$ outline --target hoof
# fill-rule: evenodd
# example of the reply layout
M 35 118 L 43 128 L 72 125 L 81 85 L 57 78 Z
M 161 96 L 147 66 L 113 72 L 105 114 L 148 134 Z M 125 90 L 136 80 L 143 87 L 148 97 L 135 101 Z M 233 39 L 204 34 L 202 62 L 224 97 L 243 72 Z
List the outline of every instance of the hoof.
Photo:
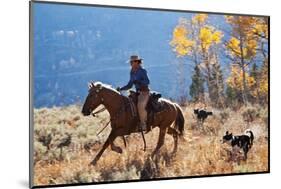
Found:
M 98 161 L 94 160 L 90 163 L 89 162 L 89 166 L 95 166 L 97 162 Z
M 121 154 L 122 154 L 123 150 L 121 149 L 123 148 L 117 147 L 112 150 L 118 153 Z

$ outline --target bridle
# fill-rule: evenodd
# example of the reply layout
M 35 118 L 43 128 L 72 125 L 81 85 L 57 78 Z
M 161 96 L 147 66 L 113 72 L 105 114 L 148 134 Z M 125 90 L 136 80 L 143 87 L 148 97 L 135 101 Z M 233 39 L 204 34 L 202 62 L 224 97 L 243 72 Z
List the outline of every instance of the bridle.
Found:
M 102 89 L 103 88 L 99 88 L 95 89 L 95 96 L 96 98 L 100 98 L 101 102 L 103 103 L 104 101 L 103 97 L 100 97 L 99 94 L 99 93 Z
M 99 98 L 101 102 L 102 105 L 104 101 L 103 97 L 101 97 L 98 95 L 101 89 L 95 89 L 95 91 L 90 91 L 92 89 L 90 87 L 89 93 L 90 92 L 92 93 L 93 92 L 95 93 L 91 95 L 95 95 L 95 98 Z M 95 118 L 96 114 L 97 114 L 106 110 L 107 109 L 103 108 L 93 113 L 91 113 Z M 91 107 L 90 109 L 90 113 L 91 112 L 93 111 Z
M 109 124 L 110 123 L 118 118 L 120 114 L 124 112 L 126 108 L 126 107 L 121 106 L 121 107 L 113 117 L 111 117 L 111 118 L 101 130 L 102 131 L 100 131 L 96 134 L 99 135 Z M 94 90 L 95 94 L 95 98 L 99 98 L 101 100 L 101 104 L 103 104 L 104 100 L 104 98 L 102 97 L 100 97 L 99 93 L 102 89 L 103 88 L 98 88 Z M 106 108 L 104 107 L 90 114 L 94 117 L 96 117 L 96 115 L 106 110 Z

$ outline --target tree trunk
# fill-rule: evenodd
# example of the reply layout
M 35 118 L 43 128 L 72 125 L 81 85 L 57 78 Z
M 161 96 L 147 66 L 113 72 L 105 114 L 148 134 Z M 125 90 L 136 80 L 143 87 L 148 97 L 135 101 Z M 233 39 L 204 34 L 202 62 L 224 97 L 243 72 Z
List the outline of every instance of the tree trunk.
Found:
M 243 102 L 246 106 L 248 105 L 247 94 L 248 94 L 247 91 L 246 79 L 246 75 L 245 70 L 244 63 L 242 63 L 242 75 L 243 79 L 242 77 L 243 81 L 243 90 L 242 94 Z
M 183 65 L 184 60 L 180 59 L 177 65 L 177 74 L 178 84 L 180 85 L 178 85 L 180 89 L 179 90 L 179 95 L 180 93 L 179 97 L 180 103 L 185 103 L 187 100 L 187 94 L 185 92 L 185 85 L 184 68 L 184 63 Z
M 203 52 L 203 58 L 204 64 L 206 68 L 207 74 L 205 76 L 205 80 L 206 78 L 207 86 L 209 95 L 209 99 L 211 103 L 212 102 L 214 97 L 211 84 L 210 79 L 211 81 L 211 70 L 210 68 L 208 56 L 206 52 Z
M 243 38 L 240 30 L 240 35 L 239 39 L 240 37 L 239 41 L 240 39 L 240 43 L 239 47 L 240 45 L 241 59 L 241 63 L 240 65 L 242 69 L 243 88 L 242 95 L 244 105 L 248 106 L 246 105 L 248 105 L 247 94 L 248 96 L 247 89 L 246 80 L 245 65 L 244 57 L 243 44 Z

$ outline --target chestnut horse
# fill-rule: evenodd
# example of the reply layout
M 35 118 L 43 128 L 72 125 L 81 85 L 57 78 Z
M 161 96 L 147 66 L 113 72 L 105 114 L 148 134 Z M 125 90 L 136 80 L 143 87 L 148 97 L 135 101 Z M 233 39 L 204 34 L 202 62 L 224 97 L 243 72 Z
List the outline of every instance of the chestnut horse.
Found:
M 102 148 L 91 163 L 94 166 L 108 146 L 111 146 L 112 150 L 118 153 L 122 153 L 122 149 L 114 144 L 114 140 L 119 136 L 123 137 L 126 135 L 130 135 L 131 133 L 138 132 L 138 119 L 135 119 L 130 108 L 129 98 L 123 95 L 119 92 L 108 85 L 104 84 L 100 82 L 91 82 L 89 85 L 89 92 L 87 97 L 83 106 L 82 112 L 84 116 L 89 116 L 98 106 L 102 104 L 106 108 L 110 115 L 111 125 L 111 131 L 107 139 Z M 160 128 L 158 142 L 156 147 L 152 154 L 152 158 L 156 154 L 164 143 L 166 133 L 172 135 L 174 139 L 174 146 L 173 153 L 176 153 L 177 149 L 178 137 L 183 135 L 184 127 L 184 117 L 181 109 L 179 105 L 168 100 L 161 98 L 160 100 L 163 105 L 164 110 L 160 112 L 155 114 L 153 120 L 149 125 L 152 129 L 156 127 Z

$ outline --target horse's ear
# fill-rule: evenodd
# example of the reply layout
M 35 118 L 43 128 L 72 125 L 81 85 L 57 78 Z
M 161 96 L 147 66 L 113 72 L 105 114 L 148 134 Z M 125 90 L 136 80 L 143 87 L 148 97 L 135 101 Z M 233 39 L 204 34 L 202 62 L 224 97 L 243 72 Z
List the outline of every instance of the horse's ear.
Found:
M 102 88 L 102 84 L 101 83 L 97 83 L 95 87 L 97 87 L 97 89 L 101 90 Z
M 225 134 L 228 135 L 229 133 L 227 130 Z
M 91 89 L 93 87 L 92 82 L 88 82 L 88 89 Z

